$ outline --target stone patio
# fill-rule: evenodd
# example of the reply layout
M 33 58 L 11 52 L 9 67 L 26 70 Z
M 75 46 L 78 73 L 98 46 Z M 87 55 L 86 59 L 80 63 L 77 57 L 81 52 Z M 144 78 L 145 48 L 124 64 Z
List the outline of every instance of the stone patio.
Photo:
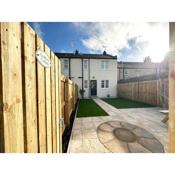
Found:
M 104 109 L 110 116 L 90 117 L 80 118 L 76 118 L 74 124 L 68 150 L 69 153 L 99 153 L 122 152 L 126 152 L 128 151 L 123 151 L 118 148 L 118 150 L 110 150 L 111 146 L 106 147 L 106 146 L 100 139 L 99 135 L 97 133 L 98 126 L 106 122 L 112 121 L 116 121 L 115 124 L 118 121 L 126 122 L 130 124 L 135 125 L 144 129 L 149 133 L 154 136 L 155 140 L 158 140 L 164 147 L 164 151 L 167 152 L 168 138 L 168 126 L 160 121 L 164 118 L 164 115 L 158 111 L 162 109 L 157 107 L 153 108 L 141 108 L 121 109 L 117 109 L 110 105 L 100 99 L 99 100 L 98 98 L 93 100 Z M 116 135 L 112 134 L 107 136 L 108 139 L 112 141 L 115 137 L 115 136 Z M 131 146 L 139 147 L 138 145 L 134 144 L 134 141 Z M 114 145 L 114 141 L 107 144 L 110 145 Z M 145 152 L 152 152 L 150 151 L 146 151 L 145 149 Z M 102 134 L 105 135 L 105 133 Z M 139 151 L 142 152 L 144 151 Z

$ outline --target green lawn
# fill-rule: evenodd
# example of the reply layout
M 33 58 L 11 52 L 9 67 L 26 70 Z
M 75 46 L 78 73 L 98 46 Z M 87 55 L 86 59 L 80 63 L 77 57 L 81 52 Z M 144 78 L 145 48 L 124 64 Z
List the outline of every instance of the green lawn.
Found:
M 110 104 L 115 107 L 120 109 L 121 108 L 138 108 L 151 107 L 155 107 L 155 106 L 148 104 L 140 102 L 130 100 L 126 99 L 118 98 L 104 98 L 106 99 L 101 99 L 103 100 L 109 104 Z
M 77 117 L 82 117 L 97 116 L 108 116 L 108 114 L 101 108 L 91 99 L 80 99 L 79 102 L 78 106 Z

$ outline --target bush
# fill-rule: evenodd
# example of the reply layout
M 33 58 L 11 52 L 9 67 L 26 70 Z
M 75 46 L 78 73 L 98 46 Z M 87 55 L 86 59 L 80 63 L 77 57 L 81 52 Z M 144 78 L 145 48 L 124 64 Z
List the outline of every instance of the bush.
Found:
M 110 94 L 107 94 L 107 97 L 110 98 Z
M 85 91 L 84 89 L 80 89 L 80 91 L 79 91 L 83 100 Z

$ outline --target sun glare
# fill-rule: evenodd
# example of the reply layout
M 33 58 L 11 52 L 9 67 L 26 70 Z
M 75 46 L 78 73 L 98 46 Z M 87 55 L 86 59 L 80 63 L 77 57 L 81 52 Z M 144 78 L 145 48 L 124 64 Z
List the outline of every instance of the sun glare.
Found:
M 156 31 L 156 36 L 155 33 L 150 35 L 149 43 L 147 47 L 146 47 L 144 51 L 144 55 L 149 56 L 150 56 L 153 62 L 159 62 L 163 61 L 163 60 L 169 49 L 169 41 L 168 36 L 164 31 L 160 30 Z M 161 41 L 160 39 L 161 37 Z

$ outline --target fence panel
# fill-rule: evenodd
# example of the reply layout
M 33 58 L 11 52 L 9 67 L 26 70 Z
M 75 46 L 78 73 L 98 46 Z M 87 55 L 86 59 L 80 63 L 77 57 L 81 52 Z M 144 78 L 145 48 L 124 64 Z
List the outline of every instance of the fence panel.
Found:
M 162 94 L 161 92 L 160 81 L 158 80 L 150 80 L 148 81 L 138 81 L 132 82 L 118 83 L 118 96 L 124 98 L 130 99 L 136 101 L 144 102 L 150 104 L 159 106 L 162 105 L 161 96 L 165 96 L 165 97 L 169 96 L 166 94 L 169 93 L 164 91 L 165 94 Z M 167 85 L 168 83 L 168 79 L 163 79 L 162 82 L 163 83 Z M 162 87 L 164 87 L 163 85 Z
M 63 116 L 67 124 L 69 124 L 71 113 L 74 110 L 77 99 L 77 86 L 70 80 L 67 77 L 61 78 L 61 66 L 60 61 L 50 49 L 32 29 L 25 23 L 0 23 L 0 152 L 27 152 L 34 153 L 38 152 L 43 153 L 50 152 L 62 152 L 62 136 L 64 129 L 62 123 Z M 43 51 L 51 61 L 51 66 L 48 68 L 44 67 L 36 58 L 36 53 L 37 49 Z

